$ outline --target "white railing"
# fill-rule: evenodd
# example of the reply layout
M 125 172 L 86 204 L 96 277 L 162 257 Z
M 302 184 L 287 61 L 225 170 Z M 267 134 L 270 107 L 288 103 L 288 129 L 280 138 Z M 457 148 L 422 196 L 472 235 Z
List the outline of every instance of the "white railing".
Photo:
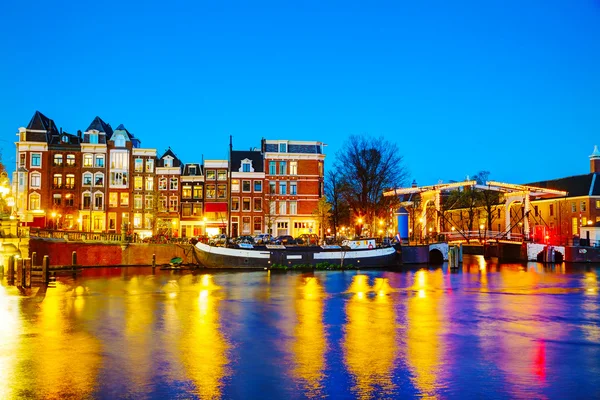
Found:
M 503 231 L 473 230 L 475 231 L 464 231 L 460 232 L 456 231 L 442 232 L 441 234 L 445 236 L 447 242 L 476 242 L 505 240 L 512 241 L 522 241 L 524 236 L 520 233 L 516 233 L 512 232 L 507 234 Z

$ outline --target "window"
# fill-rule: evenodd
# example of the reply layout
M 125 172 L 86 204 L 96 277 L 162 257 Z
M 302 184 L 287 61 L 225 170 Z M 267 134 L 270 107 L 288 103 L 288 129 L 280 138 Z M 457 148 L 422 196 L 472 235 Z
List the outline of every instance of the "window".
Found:
M 94 185 L 97 186 L 103 186 L 104 184 L 103 180 L 104 176 L 104 174 L 99 172 L 94 175 L 94 181 L 95 181 Z
M 281 161 L 279 164 L 279 174 L 281 175 L 285 175 L 286 173 L 286 163 L 285 161 Z
M 153 191 L 154 189 L 154 178 L 152 177 L 147 176 L 145 181 L 146 185 L 145 184 L 146 191 Z
M 289 204 L 289 214 L 292 215 L 296 215 L 297 213 L 297 202 L 295 201 L 290 201 Z
M 84 210 L 85 209 L 89 209 L 91 206 L 91 195 L 89 192 L 85 192 L 82 196 L 83 200 L 82 202 Z
M 41 208 L 41 204 L 40 195 L 36 193 L 32 193 L 29 198 L 29 209 L 32 210 L 38 210 Z
M 26 164 L 26 153 L 22 152 L 19 155 L 19 167 L 26 167 L 25 162 Z
M 96 155 L 95 162 L 95 166 L 99 168 L 104 168 L 105 162 L 104 163 L 105 157 L 104 155 Z
M 133 219 L 133 224 L 134 228 L 142 228 L 142 214 L 140 213 L 135 213 Z
M 242 172 L 251 172 L 250 169 L 251 166 L 249 162 L 243 162 L 242 165 Z
M 193 207 L 193 215 L 196 216 L 202 216 L 202 204 L 194 204 Z
M 134 161 L 134 171 L 137 172 L 143 172 L 143 159 L 140 158 L 136 158 Z
M 223 170 L 219 170 L 217 173 L 218 177 L 218 180 L 222 181 L 227 180 L 227 171 Z
M 66 163 L 67 166 L 75 166 L 75 155 L 73 154 L 67 154 Z
M 251 218 L 249 217 L 242 217 L 242 233 L 245 234 L 250 234 L 250 228 Z
M 167 157 L 163 159 L 164 163 L 164 167 L 168 167 L 169 168 L 173 166 L 173 159 L 171 157 Z
M 261 232 L 262 230 L 262 218 L 260 217 L 254 217 L 254 226 L 253 228 L 255 232 Z
M 159 210 L 162 211 L 167 211 L 167 197 L 163 195 L 161 195 L 159 205 Z
M 250 192 L 251 190 L 251 185 L 250 180 L 243 180 L 242 183 L 242 191 L 245 192 Z
M 216 196 L 216 185 L 214 184 L 210 184 L 206 185 L 206 198 L 210 199 L 214 199 Z
M 125 139 L 123 135 L 121 134 L 115 136 L 114 139 L 115 148 L 116 147 L 125 147 Z
M 226 186 L 225 184 L 218 184 L 217 187 L 217 198 L 220 199 L 224 199 L 227 197 L 227 193 Z
M 178 198 L 176 197 L 170 197 L 169 202 L 169 211 L 177 212 L 178 210 Z
M 98 134 L 96 133 L 90 133 L 89 136 L 89 143 L 94 144 L 98 144 Z
M 146 195 L 145 198 L 145 209 L 152 209 L 153 207 L 153 196 L 151 195 Z
M 202 185 L 198 185 L 193 187 L 193 198 L 196 199 L 202 199 L 203 197 L 203 189 Z
M 101 193 L 96 193 L 94 196 L 94 201 L 95 209 L 97 210 L 101 210 L 103 207 L 103 194 Z
M 83 174 L 83 186 L 92 186 L 92 174 L 91 172 L 87 172 Z
M 596 208 L 599 209 L 600 207 L 600 200 L 596 200 Z
M 275 215 L 276 211 L 276 203 L 277 202 L 273 201 L 269 203 L 269 212 L 271 215 Z
M 290 182 L 290 195 L 297 195 L 297 182 Z
M 109 214 L 108 220 L 109 218 L 108 229 L 111 230 L 116 230 L 116 213 L 112 212 Z
M 538 206 L 536 204 L 534 207 L 534 215 L 537 217 L 539 214 Z
M 587 205 L 586 201 L 581 201 L 580 206 L 580 211 L 585 212 L 586 210 Z
M 141 176 L 135 176 L 134 179 L 134 190 L 142 190 L 143 186 L 143 177 Z
M 61 154 L 55 154 L 53 160 L 54 160 L 53 163 L 54 166 L 62 166 L 63 162 L 63 155 Z
M 31 156 L 31 167 L 41 167 L 41 153 L 32 153 Z
M 65 182 L 65 186 L 67 189 L 71 189 L 75 188 L 75 175 L 73 174 L 67 174 L 66 177 Z
M 232 193 L 236 193 L 240 191 L 240 183 L 239 179 L 232 179 L 231 184 L 231 189 Z
M 275 175 L 276 173 L 276 165 L 275 161 L 270 161 L 269 164 L 269 174 L 271 175 Z
M 577 202 L 571 202 L 571 212 L 577 212 L 576 203 Z
M 146 162 L 146 172 L 149 173 L 153 173 L 154 171 L 154 160 L 152 159 L 147 159 Z
M 111 187 L 127 187 L 128 181 L 128 173 L 126 172 L 111 172 Z
M 62 174 L 54 174 L 53 179 L 53 188 L 58 189 L 58 188 L 62 188 Z
M 182 216 L 187 217 L 191 216 L 192 212 L 192 204 L 182 204 Z
M 64 205 L 68 207 L 73 207 L 74 205 L 74 195 L 70 193 L 69 193 L 65 195 L 65 198 Z
M 279 203 L 279 214 L 284 215 L 286 214 L 286 211 L 287 205 L 285 201 L 283 201 Z
M 251 211 L 251 203 L 250 198 L 243 198 L 242 201 L 242 211 Z
M 160 177 L 158 183 L 159 181 L 158 188 L 159 186 L 159 190 L 166 190 L 167 188 L 167 178 L 165 177 Z
M 549 206 L 549 215 L 552 216 L 554 215 L 554 206 L 555 205 L 551 204 Z
M 121 206 L 128 206 L 129 204 L 129 193 L 122 193 L 120 194 Z
M 194 176 L 195 176 L 197 172 L 196 171 L 196 166 L 189 166 L 189 170 L 188 171 L 189 175 Z
M 239 198 L 237 197 L 232 197 L 231 210 L 232 211 L 239 211 Z
M 206 173 L 206 179 L 209 180 L 215 180 L 216 178 L 216 171 L 214 170 L 207 170 Z
M 129 169 L 129 165 L 128 152 L 126 151 L 111 151 L 111 166 L 110 164 L 111 169 L 118 169 L 127 170 Z
M 184 185 L 182 188 L 182 198 L 187 199 L 191 198 L 192 196 L 192 187 L 188 185 Z
M 170 178 L 170 190 L 178 190 L 178 178 L 174 177 L 176 178 Z
M 84 154 L 83 157 L 83 166 L 86 167 L 92 167 L 93 165 L 93 155 L 91 154 Z
M 117 207 L 118 205 L 118 193 L 116 192 L 110 192 L 109 195 L 109 203 L 110 207 Z
M 295 161 L 291 161 L 290 164 L 290 170 L 289 174 L 292 175 L 297 175 L 297 162 Z
M 276 194 L 276 183 L 274 182 L 270 182 L 269 185 L 269 193 L 272 194 Z
M 62 197 L 61 194 L 54 194 L 53 197 L 53 205 L 58 206 L 62 205 L 61 204 Z
M 279 143 L 279 152 L 282 153 L 286 153 L 287 151 L 287 143 Z
M 30 186 L 33 188 L 39 188 L 41 185 L 41 176 L 39 173 L 35 172 L 30 175 Z
M 262 191 L 262 181 L 259 181 L 255 180 L 254 183 L 254 192 L 259 193 L 263 192 Z
M 143 199 L 143 198 L 141 194 L 135 194 L 134 197 L 134 204 L 133 202 L 134 209 L 142 209 Z
M 280 194 L 282 195 L 286 195 L 287 193 L 287 183 L 285 182 L 280 182 L 279 184 L 280 190 Z
M 254 205 L 253 210 L 256 212 L 261 212 L 262 210 L 262 199 L 260 198 L 254 198 Z

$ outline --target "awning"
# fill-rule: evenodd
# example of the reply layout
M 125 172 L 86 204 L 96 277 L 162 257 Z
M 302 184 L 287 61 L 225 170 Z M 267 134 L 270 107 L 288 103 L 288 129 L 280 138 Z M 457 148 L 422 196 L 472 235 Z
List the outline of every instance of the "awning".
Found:
M 228 204 L 225 202 L 215 202 L 213 203 L 205 203 L 205 212 L 227 212 L 228 208 Z

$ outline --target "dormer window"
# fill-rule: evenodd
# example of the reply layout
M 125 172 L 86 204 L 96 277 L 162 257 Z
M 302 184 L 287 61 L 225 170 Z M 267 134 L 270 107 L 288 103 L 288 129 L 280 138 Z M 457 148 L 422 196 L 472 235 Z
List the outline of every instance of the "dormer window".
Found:
M 254 170 L 252 167 L 252 161 L 248 159 L 245 159 L 241 161 L 241 167 L 240 172 L 254 172 Z
M 94 144 L 98 144 L 98 133 L 96 132 L 90 132 L 89 135 L 89 143 Z
M 62 135 L 61 140 L 62 143 L 68 143 L 69 141 L 69 139 L 67 135 Z
M 279 152 L 282 153 L 287 153 L 287 143 L 279 143 Z
M 165 158 L 164 161 L 164 166 L 167 167 L 172 167 L 173 165 L 173 159 L 169 158 Z
M 196 175 L 196 166 L 190 166 L 189 169 L 189 175 L 194 176 Z
M 114 138 L 115 147 L 125 147 L 125 138 L 121 135 L 119 135 Z

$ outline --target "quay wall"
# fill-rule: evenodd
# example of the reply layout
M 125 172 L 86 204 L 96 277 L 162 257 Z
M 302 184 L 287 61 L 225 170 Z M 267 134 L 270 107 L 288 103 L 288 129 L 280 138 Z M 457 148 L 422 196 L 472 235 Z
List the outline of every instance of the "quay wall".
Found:
M 194 261 L 191 245 L 131 243 L 127 244 L 109 243 L 94 243 L 76 242 L 52 239 L 35 239 L 30 239 L 29 252 L 37 252 L 37 260 L 42 260 L 44 255 L 50 256 L 50 265 L 62 266 L 71 264 L 73 250 L 77 252 L 77 264 L 89 266 L 138 265 L 150 265 L 152 261 L 152 255 L 156 254 L 156 265 L 167 264 L 174 257 L 181 257 L 184 263 L 193 263 Z

